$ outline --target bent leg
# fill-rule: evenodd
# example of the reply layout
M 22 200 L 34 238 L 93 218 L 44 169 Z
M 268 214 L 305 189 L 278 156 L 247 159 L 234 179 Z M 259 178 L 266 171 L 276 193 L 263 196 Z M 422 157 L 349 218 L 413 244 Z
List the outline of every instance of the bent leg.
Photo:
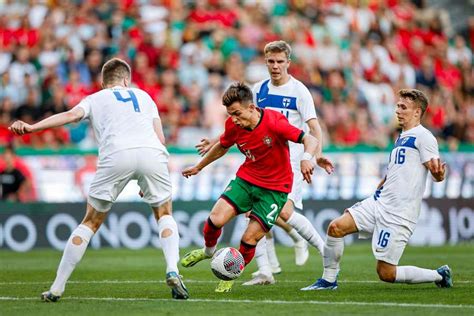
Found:
M 339 265 L 344 249 L 344 241 L 343 237 L 352 233 L 357 232 L 357 227 L 350 213 L 346 211 L 345 213 L 338 218 L 334 220 L 328 225 L 327 238 L 324 248 L 323 262 L 324 266 L 323 279 L 329 282 L 335 282 L 337 278 L 337 274 L 339 269 Z
M 324 246 L 324 242 L 322 238 L 318 233 L 310 221 L 303 215 L 295 211 L 293 201 L 289 200 L 288 201 L 283 210 L 283 217 L 289 225 L 297 231 L 299 235 L 301 235 L 308 243 L 314 247 L 322 254 Z
M 246 265 L 252 260 L 255 254 L 256 246 L 259 240 L 260 240 L 265 236 L 266 232 L 259 222 L 251 218 L 248 226 L 242 237 L 241 244 L 239 250 L 244 258 L 245 264 Z

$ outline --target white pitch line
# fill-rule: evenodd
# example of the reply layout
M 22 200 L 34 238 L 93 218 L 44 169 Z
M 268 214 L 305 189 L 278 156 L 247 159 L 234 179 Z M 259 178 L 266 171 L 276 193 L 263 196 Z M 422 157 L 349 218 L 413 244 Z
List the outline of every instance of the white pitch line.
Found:
M 68 284 L 156 284 L 165 283 L 165 280 L 88 280 L 73 280 L 68 282 Z M 11 282 L 0 282 L 0 285 L 25 285 L 44 284 L 48 284 L 52 281 L 13 281 Z M 372 284 L 383 283 L 382 281 L 368 280 L 340 280 L 339 283 L 342 284 L 349 283 Z M 195 283 L 212 284 L 218 282 L 218 280 L 202 280 L 184 279 L 184 283 Z M 293 280 L 277 280 L 277 283 L 309 283 L 313 281 Z M 474 283 L 474 281 L 470 280 L 455 280 L 454 283 L 457 284 L 469 284 Z M 238 284 L 245 281 L 237 281 Z
M 236 300 L 225 299 L 221 300 L 207 299 L 189 299 L 181 302 L 197 303 L 201 302 L 224 303 L 231 303 L 240 304 L 244 303 L 259 304 L 280 304 L 284 305 L 299 304 L 328 305 L 336 305 L 381 306 L 385 307 L 389 306 L 394 307 L 406 307 L 411 308 L 415 307 L 424 308 L 470 309 L 474 309 L 474 305 L 460 305 L 438 304 L 428 304 L 406 303 L 382 302 L 343 301 L 339 302 L 335 301 L 319 301 L 315 300 L 305 301 L 301 300 L 299 301 L 267 300 L 242 300 L 234 299 Z M 162 299 L 140 298 L 127 298 L 105 297 L 67 297 L 63 300 L 92 301 L 124 301 L 128 302 L 132 301 L 169 302 L 177 302 L 173 299 Z M 0 297 L 0 301 L 14 301 L 39 300 L 38 297 Z

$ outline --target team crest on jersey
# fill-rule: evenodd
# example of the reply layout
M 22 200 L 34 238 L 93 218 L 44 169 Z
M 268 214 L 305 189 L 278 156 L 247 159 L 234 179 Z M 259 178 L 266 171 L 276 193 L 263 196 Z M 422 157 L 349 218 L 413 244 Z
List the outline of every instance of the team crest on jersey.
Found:
M 283 98 L 282 101 L 283 107 L 287 108 L 288 107 L 290 106 L 291 100 L 290 98 Z
M 264 144 L 268 146 L 269 147 L 273 146 L 272 145 L 272 138 L 268 136 L 265 136 L 263 139 Z

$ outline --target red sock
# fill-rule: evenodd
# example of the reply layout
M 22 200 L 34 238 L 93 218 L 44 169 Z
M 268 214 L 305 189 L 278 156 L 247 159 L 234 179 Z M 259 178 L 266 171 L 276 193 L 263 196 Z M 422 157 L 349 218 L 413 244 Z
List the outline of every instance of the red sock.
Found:
M 256 249 L 256 245 L 251 245 L 241 241 L 239 251 L 242 255 L 244 259 L 245 265 L 247 265 L 253 258 L 255 254 Z
M 204 225 L 203 231 L 205 242 L 205 246 L 208 247 L 214 247 L 217 243 L 217 241 L 221 234 L 222 230 L 222 229 L 215 226 L 210 219 L 211 218 L 208 218 Z

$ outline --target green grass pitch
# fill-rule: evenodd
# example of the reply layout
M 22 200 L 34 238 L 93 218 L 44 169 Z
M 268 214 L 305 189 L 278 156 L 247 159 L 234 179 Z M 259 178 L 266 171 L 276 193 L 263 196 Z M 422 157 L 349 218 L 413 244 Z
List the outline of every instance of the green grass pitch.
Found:
M 169 288 L 164 284 L 164 262 L 162 253 L 160 249 L 128 250 L 105 249 L 97 250 L 89 249 L 74 273 L 59 303 L 42 303 L 39 298 L 41 292 L 47 290 L 54 277 L 61 255 L 60 251 L 46 250 L 37 250 L 26 253 L 15 253 L 4 250 L 0 251 L 0 315 L 218 315 L 322 315 L 327 314 L 376 315 L 474 315 L 474 243 L 440 247 L 407 247 L 400 264 L 435 268 L 447 263 L 452 268 L 454 276 L 454 287 L 450 289 L 439 289 L 433 284 L 408 285 L 388 284 L 378 281 L 369 243 L 346 246 L 341 266 L 342 270 L 339 279 L 339 288 L 335 291 L 302 292 L 298 289 L 314 282 L 322 273 L 322 259 L 312 248 L 310 259 L 304 267 L 296 267 L 292 248 L 277 247 L 277 251 L 284 271 L 276 276 L 277 284 L 270 286 L 243 287 L 240 283 L 249 279 L 256 266 L 252 261 L 229 293 L 215 293 L 214 288 L 217 282 L 209 267 L 209 262 L 203 262 L 191 268 L 181 268 L 181 273 L 190 292 L 191 299 L 187 301 L 172 301 Z M 181 254 L 188 250 L 182 249 Z

